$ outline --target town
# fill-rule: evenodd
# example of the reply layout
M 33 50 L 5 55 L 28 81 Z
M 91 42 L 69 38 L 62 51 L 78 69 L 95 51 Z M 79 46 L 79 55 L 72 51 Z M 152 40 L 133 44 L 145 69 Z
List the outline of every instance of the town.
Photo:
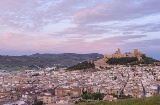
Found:
M 95 69 L 69 71 L 64 68 L 57 69 L 53 67 L 44 69 L 36 70 L 26 70 L 9 72 L 7 71 L 0 71 L 0 101 L 2 105 L 34 105 L 37 103 L 42 103 L 46 105 L 67 104 L 72 104 L 76 102 L 83 101 L 97 101 L 100 99 L 89 99 L 83 97 L 84 93 L 95 94 L 93 93 L 103 94 L 103 101 L 116 101 L 121 98 L 126 97 L 133 98 L 137 98 L 150 97 L 156 94 L 160 94 L 160 66 L 151 66 L 136 65 L 132 66 L 124 65 L 106 65 L 106 67 L 95 67 Z

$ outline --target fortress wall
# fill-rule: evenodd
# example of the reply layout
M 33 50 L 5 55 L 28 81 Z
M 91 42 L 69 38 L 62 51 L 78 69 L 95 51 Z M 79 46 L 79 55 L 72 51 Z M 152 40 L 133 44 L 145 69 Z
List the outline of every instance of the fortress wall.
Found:
M 106 63 L 107 59 L 112 58 L 119 58 L 132 57 L 137 57 L 140 62 L 142 59 L 142 57 L 143 53 L 139 52 L 138 53 L 138 49 L 134 49 L 134 52 L 133 53 L 129 53 L 121 54 L 121 52 L 119 48 L 118 51 L 117 50 L 114 54 L 108 55 L 109 54 L 104 54 L 104 58 L 100 59 L 101 60 L 94 61 L 95 67 L 101 67 L 99 66 L 104 67 L 105 67 L 109 64 Z
M 117 52 L 111 55 L 109 55 L 105 54 L 104 56 L 105 60 L 107 58 L 116 58 L 129 57 L 137 57 L 137 58 L 141 56 L 142 56 L 142 53 L 137 51 L 139 50 L 138 49 L 134 49 L 134 53 L 122 54 L 121 53 L 120 49 L 117 50 L 119 51 L 115 51 Z M 141 58 L 139 58 L 139 59 L 140 59 Z

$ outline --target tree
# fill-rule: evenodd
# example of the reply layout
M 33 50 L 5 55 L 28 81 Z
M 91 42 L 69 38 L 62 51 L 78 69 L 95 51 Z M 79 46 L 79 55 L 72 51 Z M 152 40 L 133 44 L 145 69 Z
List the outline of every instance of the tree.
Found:
M 112 64 L 115 65 L 113 64 L 118 65 L 116 64 L 127 65 L 128 63 L 137 62 L 138 61 L 137 57 L 126 57 L 124 58 L 112 58 L 108 59 L 107 63 L 110 64 Z
M 34 105 L 43 105 L 43 101 L 38 101 L 40 100 L 35 99 L 35 101 Z
M 68 66 L 68 70 L 80 70 L 92 68 L 96 68 L 95 67 L 94 63 L 86 61 L 81 63 L 80 63 L 76 65 L 69 67 Z
M 117 76 L 114 76 L 114 80 L 118 79 L 117 78 Z
M 92 99 L 97 100 L 100 99 L 98 100 L 103 100 L 104 96 L 104 94 L 98 93 L 93 93 L 92 96 L 93 94 L 93 98 Z
M 87 100 L 88 99 L 98 100 L 102 100 L 104 98 L 104 94 L 98 93 L 84 93 L 86 94 L 82 95 L 82 98 Z
M 88 93 L 87 93 L 83 95 L 82 98 L 87 100 L 88 99 L 92 99 L 93 98 L 92 94 Z

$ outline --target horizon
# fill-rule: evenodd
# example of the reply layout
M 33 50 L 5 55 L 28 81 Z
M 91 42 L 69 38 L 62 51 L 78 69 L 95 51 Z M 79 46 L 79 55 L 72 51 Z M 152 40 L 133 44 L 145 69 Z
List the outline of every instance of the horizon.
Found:
M 38 53 L 38 52 L 27 54 L 17 54 L 19 55 L 11 54 L 13 55 L 6 54 L 2 55 L 4 54 L 0 54 L 2 56 L 29 56 L 35 54 L 96 54 L 94 53 L 99 54 L 103 54 L 101 55 L 108 54 L 112 54 L 116 52 L 117 50 L 115 52 L 111 53 L 100 53 L 96 52 L 86 53 L 78 53 L 70 52 L 66 53 L 68 52 L 60 53 L 44 53 L 46 52 L 42 53 Z M 152 55 L 151 53 L 147 54 L 143 52 L 140 51 L 141 53 L 146 54 L 147 57 L 151 57 L 157 60 L 160 60 L 160 57 L 156 57 L 158 56 L 158 52 L 157 55 L 153 56 Z M 129 52 L 121 51 L 122 54 L 126 53 L 130 52 L 128 53 L 133 53 L 133 51 L 127 51 Z M 121 49 L 120 48 L 120 50 L 121 50 Z M 133 48 L 133 50 L 134 50 L 134 49 Z M 138 51 L 139 51 L 139 50 L 138 49 Z
M 1 27 L 0 36 L 0 55 L 29 55 L 37 53 L 46 53 L 55 54 L 70 53 L 85 54 L 92 53 L 107 54 L 111 54 L 115 52 L 119 47 L 123 53 L 128 52 L 133 52 L 133 49 L 136 48 L 141 52 L 146 54 L 148 56 L 160 60 L 160 55 L 159 57 L 160 49 L 160 27 L 160 10 L 160 1 L 156 0 L 122 0 L 120 1 L 114 0 L 53 0 L 2 0 L 0 2 L 0 29 Z

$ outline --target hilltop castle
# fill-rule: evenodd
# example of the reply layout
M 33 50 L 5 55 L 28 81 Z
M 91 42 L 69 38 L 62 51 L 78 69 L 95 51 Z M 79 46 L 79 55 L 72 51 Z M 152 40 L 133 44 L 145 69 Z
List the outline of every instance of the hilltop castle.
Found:
M 106 59 L 113 58 L 117 58 L 130 57 L 137 57 L 139 61 L 140 60 L 142 59 L 142 55 L 145 55 L 143 54 L 142 53 L 137 50 L 139 49 L 134 49 L 134 52 L 133 53 L 129 53 L 121 54 L 121 52 L 119 48 L 118 47 L 118 52 L 117 50 L 114 54 L 108 55 L 109 54 L 104 54 L 104 58 Z
M 118 52 L 117 50 L 114 54 L 108 55 L 109 54 L 104 54 L 104 58 L 98 60 L 94 62 L 94 63 L 96 67 L 101 67 L 99 66 L 104 67 L 106 67 L 108 64 L 106 62 L 108 59 L 113 58 L 123 58 L 128 57 L 132 58 L 133 57 L 137 57 L 140 62 L 142 60 L 142 56 L 146 54 L 144 54 L 138 51 L 138 49 L 134 49 L 134 52 L 133 53 L 129 53 L 121 54 L 121 52 L 119 48 L 118 47 Z

